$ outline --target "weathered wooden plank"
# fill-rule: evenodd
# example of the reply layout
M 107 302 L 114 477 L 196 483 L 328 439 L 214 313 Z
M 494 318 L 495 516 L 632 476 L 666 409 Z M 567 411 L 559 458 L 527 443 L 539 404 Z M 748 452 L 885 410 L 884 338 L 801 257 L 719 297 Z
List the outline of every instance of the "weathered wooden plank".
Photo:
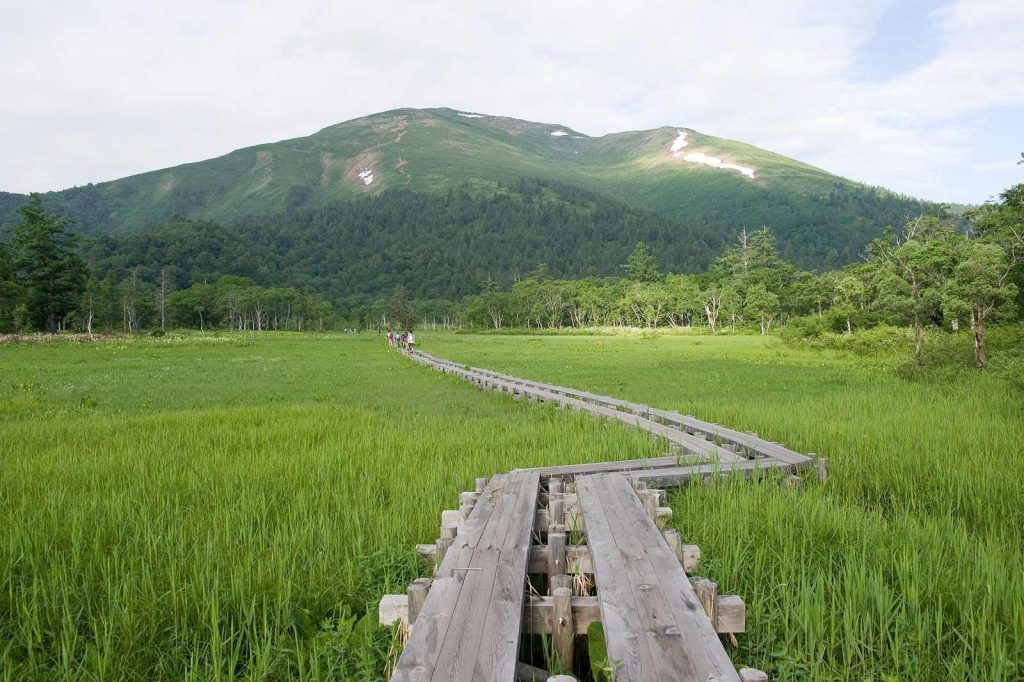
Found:
M 693 591 L 678 560 L 643 507 L 625 475 L 614 473 L 576 477 L 577 491 L 586 525 L 609 657 L 621 664 L 616 680 L 650 680 L 657 679 L 738 681 L 738 676 Z
M 473 564 L 483 569 L 466 581 L 475 583 L 475 592 L 462 616 L 463 630 L 461 635 L 457 634 L 458 628 L 450 626 L 441 654 L 442 663 L 447 657 L 451 664 L 439 666 L 439 672 L 447 671 L 442 680 L 457 680 L 508 679 L 513 674 L 518 652 L 524 596 L 526 566 L 532 532 L 528 511 L 535 508 L 539 487 L 539 476 L 517 477 L 513 474 L 506 477 L 506 487 L 501 493 L 506 496 L 515 495 L 515 503 L 505 507 L 499 523 L 490 525 L 496 530 L 486 540 L 491 543 L 482 557 L 475 555 Z M 492 678 L 488 677 L 501 670 L 507 671 Z
M 439 568 L 393 676 L 392 680 L 511 680 L 514 674 L 523 615 L 524 583 L 540 477 L 534 471 L 496 475 L 486 487 L 456 536 Z
M 659 486 L 679 486 L 695 478 L 712 478 L 718 476 L 727 477 L 733 475 L 738 475 L 745 478 L 751 478 L 774 469 L 788 470 L 795 466 L 772 460 L 749 460 L 730 464 L 711 464 L 672 468 L 664 468 L 647 471 L 635 471 L 626 473 L 631 480 Z
M 786 463 L 804 466 L 810 466 L 813 462 L 813 458 L 791 450 L 781 445 L 762 438 L 717 424 L 710 423 L 688 415 L 682 415 L 678 412 L 659 410 L 660 415 L 667 420 L 669 424 L 702 433 L 708 436 L 722 439 Z
M 660 457 L 581 464 L 518 469 L 522 471 L 538 471 L 542 477 L 557 476 L 571 476 L 583 474 L 608 472 L 625 471 L 636 469 L 650 469 L 666 467 L 677 467 L 701 462 L 704 458 L 694 455 L 662 456 Z

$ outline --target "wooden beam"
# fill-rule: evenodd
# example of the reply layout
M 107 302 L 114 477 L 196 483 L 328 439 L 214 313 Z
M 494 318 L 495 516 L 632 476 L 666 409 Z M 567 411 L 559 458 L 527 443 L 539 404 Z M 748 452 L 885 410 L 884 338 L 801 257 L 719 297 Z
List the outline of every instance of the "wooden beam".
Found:
M 547 573 L 552 576 L 567 574 L 566 551 L 566 534 L 563 532 L 549 532 L 547 538 Z
M 522 662 L 517 662 L 514 678 L 515 682 L 547 682 L 549 675 L 548 671 Z
M 525 607 L 524 626 L 529 634 L 552 634 L 553 630 L 552 620 L 554 612 L 553 597 L 534 597 L 530 598 Z M 570 601 L 575 634 L 580 635 L 586 634 L 587 628 L 592 622 L 600 622 L 600 605 L 597 597 L 585 597 L 573 596 Z
M 567 545 L 565 549 L 565 565 L 567 574 L 593 573 L 589 551 L 586 545 Z M 528 573 L 541 574 L 549 573 L 548 550 L 548 545 L 533 545 L 530 549 L 530 555 Z

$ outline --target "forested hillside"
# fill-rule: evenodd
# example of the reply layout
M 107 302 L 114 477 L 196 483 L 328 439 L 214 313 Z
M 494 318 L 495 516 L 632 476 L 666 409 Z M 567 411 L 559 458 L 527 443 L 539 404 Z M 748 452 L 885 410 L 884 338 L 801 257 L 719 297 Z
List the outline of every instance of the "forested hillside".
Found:
M 309 136 L 237 150 L 221 157 L 43 195 L 44 208 L 72 219 L 78 232 L 95 236 L 131 234 L 179 217 L 251 224 L 267 222 L 268 216 L 332 206 L 338 202 L 377 196 L 389 190 L 402 189 L 438 196 L 470 186 L 488 193 L 522 178 L 573 185 L 633 207 L 645 209 L 729 239 L 744 229 L 772 228 L 784 256 L 802 267 L 823 269 L 856 261 L 867 244 L 887 227 L 936 209 L 935 205 L 848 180 L 801 162 L 739 142 L 709 136 L 688 128 L 668 127 L 590 137 L 565 126 L 443 109 L 400 109 L 340 123 Z M 0 227 L 17 224 L 17 209 L 28 197 L 0 192 Z M 387 278 L 387 273 L 371 271 L 370 279 Z M 502 270 L 516 270 L 518 263 L 502 263 Z M 601 253 L 603 243 L 584 245 Z M 516 253 L 505 251 L 498 258 L 516 257 Z M 499 199 L 494 210 L 505 209 Z
M 726 242 L 707 228 L 692 227 L 563 183 L 520 180 L 491 191 L 462 188 L 435 195 L 396 188 L 369 199 L 341 202 L 322 208 L 300 210 L 223 225 L 210 221 L 178 220 L 117 238 L 99 239 L 93 251 L 100 271 L 121 278 L 135 268 L 150 282 L 163 267 L 170 271 L 178 288 L 226 275 L 246 276 L 261 284 L 283 284 L 311 288 L 336 303 L 351 304 L 386 293 L 401 284 L 414 299 L 455 299 L 478 292 L 489 281 L 503 287 L 541 269 L 553 277 L 570 278 L 616 274 L 638 240 L 652 245 L 659 267 L 676 272 L 694 272 L 706 267 Z

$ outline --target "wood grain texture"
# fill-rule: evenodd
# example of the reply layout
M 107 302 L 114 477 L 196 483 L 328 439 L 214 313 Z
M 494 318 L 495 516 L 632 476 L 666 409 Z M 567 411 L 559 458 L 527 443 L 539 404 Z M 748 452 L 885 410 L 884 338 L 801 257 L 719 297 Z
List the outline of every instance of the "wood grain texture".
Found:
M 495 475 L 487 485 L 446 553 L 395 670 L 392 680 L 510 680 L 514 676 L 523 615 L 524 585 L 540 477 L 535 471 Z
M 739 678 L 693 590 L 678 560 L 641 504 L 630 483 L 622 474 L 596 474 L 577 478 L 577 492 L 586 524 L 609 657 L 622 664 L 616 680 L 664 680 L 737 682 Z

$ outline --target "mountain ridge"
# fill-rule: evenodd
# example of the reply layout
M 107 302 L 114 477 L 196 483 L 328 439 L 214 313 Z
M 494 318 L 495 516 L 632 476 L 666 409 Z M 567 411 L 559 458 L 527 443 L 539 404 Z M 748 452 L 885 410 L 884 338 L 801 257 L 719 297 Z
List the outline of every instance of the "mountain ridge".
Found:
M 445 108 L 419 109 L 399 108 L 326 126 L 312 135 L 249 146 L 218 157 L 44 194 L 44 204 L 74 219 L 82 232 L 95 235 L 124 234 L 178 217 L 228 221 L 327 205 L 336 201 L 376 195 L 393 187 L 433 193 L 473 185 L 489 188 L 524 177 L 573 184 L 684 223 L 712 228 L 724 235 L 766 224 L 776 230 L 783 252 L 803 265 L 832 266 L 853 260 L 866 243 L 890 224 L 937 207 L 933 204 L 851 181 L 810 165 L 745 143 L 714 137 L 690 128 L 673 126 L 589 136 L 568 126 Z M 14 208 L 25 196 L 0 192 L 0 226 L 17 220 Z

